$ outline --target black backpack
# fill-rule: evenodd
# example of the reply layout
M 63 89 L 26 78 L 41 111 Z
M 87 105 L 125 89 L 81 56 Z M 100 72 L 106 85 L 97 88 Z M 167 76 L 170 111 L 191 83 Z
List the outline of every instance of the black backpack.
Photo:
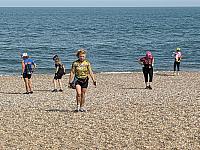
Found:
M 60 64 L 59 67 L 57 74 L 62 75 L 66 74 L 65 73 L 64 65 L 62 64 Z

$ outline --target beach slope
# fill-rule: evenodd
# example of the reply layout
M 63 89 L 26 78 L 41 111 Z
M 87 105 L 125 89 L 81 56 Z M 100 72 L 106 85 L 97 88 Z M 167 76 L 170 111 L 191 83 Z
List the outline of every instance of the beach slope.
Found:
M 0 149 L 6 150 L 23 149 L 57 149 L 62 150 L 71 149 L 111 149 L 115 150 L 120 149 L 125 149 L 129 150 L 138 149 L 200 149 L 200 81 L 199 79 L 200 73 L 196 72 L 183 72 L 178 76 L 172 76 L 172 72 L 156 72 L 154 75 L 153 90 L 144 89 L 143 73 L 112 73 L 96 74 L 97 80 L 97 87 L 95 88 L 90 80 L 89 86 L 86 98 L 86 103 L 85 108 L 89 111 L 85 113 L 75 113 L 74 110 L 76 106 L 75 97 L 75 90 L 67 88 L 68 76 L 65 76 L 63 80 L 64 88 L 64 92 L 51 93 L 53 76 L 45 75 L 34 75 L 33 79 L 34 94 L 24 95 L 25 90 L 23 81 L 20 77 L 12 76 L 7 77 L 3 76 L 0 79 Z

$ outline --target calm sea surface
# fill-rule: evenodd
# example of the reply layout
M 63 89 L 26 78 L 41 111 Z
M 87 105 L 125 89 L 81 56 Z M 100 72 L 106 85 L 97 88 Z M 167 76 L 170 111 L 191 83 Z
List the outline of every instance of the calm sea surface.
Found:
M 113 72 L 140 71 L 142 66 L 137 63 L 137 59 L 145 54 L 146 50 L 151 50 L 155 58 L 155 70 L 163 70 L 168 71 L 173 69 L 173 58 L 171 55 L 176 47 L 181 47 L 184 58 L 181 65 L 181 69 L 185 71 L 200 71 L 200 8 L 195 8 L 0 8 L 0 74 L 7 75 L 15 74 L 19 75 L 21 72 L 20 60 L 19 53 L 24 51 L 29 53 L 38 65 L 37 73 L 45 73 L 50 74 L 54 72 L 54 65 L 52 60 L 53 54 L 58 54 L 69 71 L 72 62 L 76 60 L 75 51 L 80 48 L 85 48 L 88 53 L 87 57 L 91 61 L 94 72 Z

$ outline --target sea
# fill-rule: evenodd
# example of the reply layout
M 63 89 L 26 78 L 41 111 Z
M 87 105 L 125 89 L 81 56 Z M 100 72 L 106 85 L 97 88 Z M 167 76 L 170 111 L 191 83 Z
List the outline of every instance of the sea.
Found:
M 172 55 L 176 48 L 180 46 L 183 57 L 180 67 L 182 71 L 200 71 L 200 7 L 182 7 L 178 8 L 174 7 L 122 7 L 15 7 L 0 7 L 0 75 L 21 75 L 21 60 L 20 53 L 27 52 L 37 65 L 36 74 L 53 74 L 55 70 L 54 67 L 53 56 L 57 54 L 59 56 L 69 72 L 72 62 L 76 60 L 76 51 L 81 48 L 87 49 L 87 58 L 91 63 L 94 72 L 136 72 L 141 71 L 142 67 L 138 62 L 139 58 L 145 56 L 146 51 L 151 51 L 155 59 L 154 70 L 159 71 L 169 71 L 173 70 L 173 65 L 174 59 Z

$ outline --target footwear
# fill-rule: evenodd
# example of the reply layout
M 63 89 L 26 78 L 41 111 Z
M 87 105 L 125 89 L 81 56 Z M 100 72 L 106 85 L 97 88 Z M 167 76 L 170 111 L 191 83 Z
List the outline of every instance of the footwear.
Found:
M 79 112 L 80 110 L 80 105 L 77 105 L 76 110 L 75 108 L 74 112 Z
M 151 90 L 152 88 L 149 84 L 148 88 Z
M 29 92 L 24 92 L 26 93 L 22 93 L 25 94 L 29 94 Z
M 57 92 L 57 89 L 53 89 L 55 90 L 52 90 L 52 92 Z
M 88 111 L 83 108 L 80 108 L 79 111 L 82 112 L 86 112 Z
M 62 88 L 61 90 L 60 88 L 59 92 L 63 92 Z
M 147 85 L 145 89 L 149 89 L 149 87 Z
M 79 109 L 75 109 L 74 112 L 79 112 Z
M 33 91 L 30 91 L 29 94 L 33 94 Z

